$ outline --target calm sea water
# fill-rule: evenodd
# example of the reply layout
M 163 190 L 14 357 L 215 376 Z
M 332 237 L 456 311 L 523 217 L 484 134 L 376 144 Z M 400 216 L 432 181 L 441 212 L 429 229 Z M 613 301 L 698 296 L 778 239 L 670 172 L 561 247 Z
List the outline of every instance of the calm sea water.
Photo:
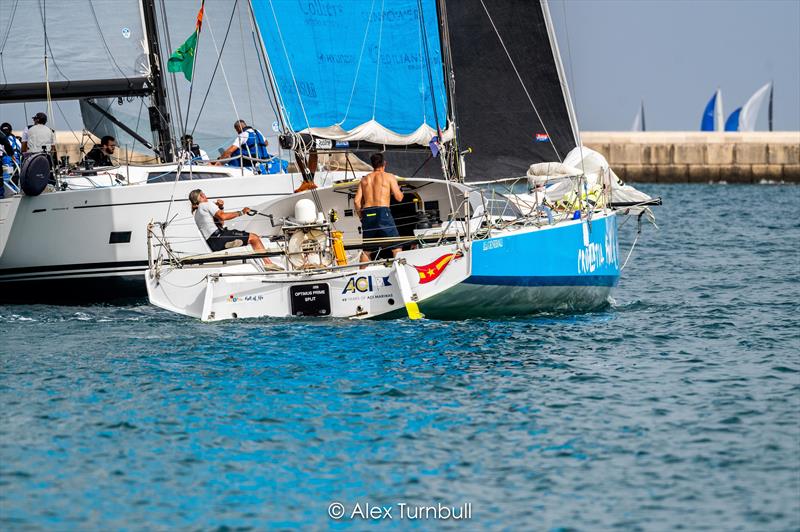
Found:
M 665 199 L 657 212 L 660 231 L 647 226 L 608 310 L 590 314 L 537 316 L 503 321 L 429 322 L 372 322 L 242 321 L 208 325 L 174 316 L 146 305 L 66 307 L 0 306 L 0 525 L 5 529 L 209 529 L 435 527 L 514 529 L 649 529 L 797 530 L 800 526 L 800 332 L 798 186 L 648 186 L 642 188 Z M 400 520 L 400 505 L 471 505 L 470 521 Z M 368 522 L 348 519 L 356 503 L 391 507 L 392 520 Z M 333 501 L 343 502 L 347 517 L 336 522 L 327 515 Z M 622 228 L 625 254 L 634 223 Z

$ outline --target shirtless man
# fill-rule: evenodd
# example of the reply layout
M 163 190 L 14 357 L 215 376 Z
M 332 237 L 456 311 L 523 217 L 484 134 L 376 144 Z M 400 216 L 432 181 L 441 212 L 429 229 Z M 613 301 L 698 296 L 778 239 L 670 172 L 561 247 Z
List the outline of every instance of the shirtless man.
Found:
M 398 201 L 402 201 L 404 195 L 399 186 L 396 176 L 385 172 L 386 164 L 382 153 L 374 153 L 370 159 L 374 171 L 361 179 L 354 201 L 355 209 L 362 222 L 362 239 L 389 237 L 397 237 L 399 234 L 389 208 L 391 195 Z M 363 244 L 360 262 L 367 262 L 371 260 L 371 254 L 384 246 L 380 243 L 375 244 Z M 393 247 L 392 252 L 395 257 L 401 249 L 400 247 Z

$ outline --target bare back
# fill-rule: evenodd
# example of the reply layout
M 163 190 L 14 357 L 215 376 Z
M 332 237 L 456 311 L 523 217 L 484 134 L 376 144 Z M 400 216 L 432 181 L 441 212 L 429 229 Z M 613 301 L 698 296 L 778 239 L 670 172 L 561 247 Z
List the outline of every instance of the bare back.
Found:
M 403 196 L 396 178 L 393 174 L 387 173 L 381 169 L 377 169 L 361 179 L 355 201 L 357 208 L 362 209 L 373 207 L 389 207 L 392 195 L 397 201 L 401 201 Z

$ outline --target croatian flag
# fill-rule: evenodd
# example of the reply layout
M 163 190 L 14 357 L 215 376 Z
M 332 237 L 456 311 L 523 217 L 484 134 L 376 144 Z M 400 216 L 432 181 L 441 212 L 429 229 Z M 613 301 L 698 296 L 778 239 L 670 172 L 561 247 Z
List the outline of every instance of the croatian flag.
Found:
M 535 141 L 538 142 L 547 142 L 551 139 L 549 139 L 549 135 L 545 133 L 536 133 L 535 136 Z

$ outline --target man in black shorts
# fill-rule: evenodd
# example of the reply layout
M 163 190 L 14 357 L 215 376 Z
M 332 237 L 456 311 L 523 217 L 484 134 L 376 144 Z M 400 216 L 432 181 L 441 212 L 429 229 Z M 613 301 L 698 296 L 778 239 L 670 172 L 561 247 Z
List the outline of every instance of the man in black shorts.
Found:
M 250 244 L 255 252 L 260 253 L 267 252 L 262 242 L 258 235 L 244 231 L 227 229 L 223 227 L 217 227 L 216 221 L 221 222 L 233 219 L 248 213 L 250 209 L 246 207 L 239 211 L 231 213 L 224 212 L 219 206 L 211 203 L 201 189 L 197 189 L 190 192 L 189 199 L 196 224 L 211 250 L 216 252 L 221 250 L 244 246 L 246 244 Z M 264 264 L 275 266 L 268 257 L 264 257 Z
M 372 172 L 361 179 L 354 201 L 355 209 L 362 222 L 362 238 L 366 240 L 380 238 L 394 238 L 399 235 L 389 207 L 391 198 L 401 202 L 404 196 L 400 188 L 395 175 L 385 172 L 386 164 L 382 153 L 376 153 L 371 156 Z M 371 260 L 371 254 L 375 251 L 386 246 L 380 242 L 367 242 L 362 245 L 361 262 L 367 262 Z M 392 249 L 394 257 L 398 254 L 401 248 L 395 245 Z

